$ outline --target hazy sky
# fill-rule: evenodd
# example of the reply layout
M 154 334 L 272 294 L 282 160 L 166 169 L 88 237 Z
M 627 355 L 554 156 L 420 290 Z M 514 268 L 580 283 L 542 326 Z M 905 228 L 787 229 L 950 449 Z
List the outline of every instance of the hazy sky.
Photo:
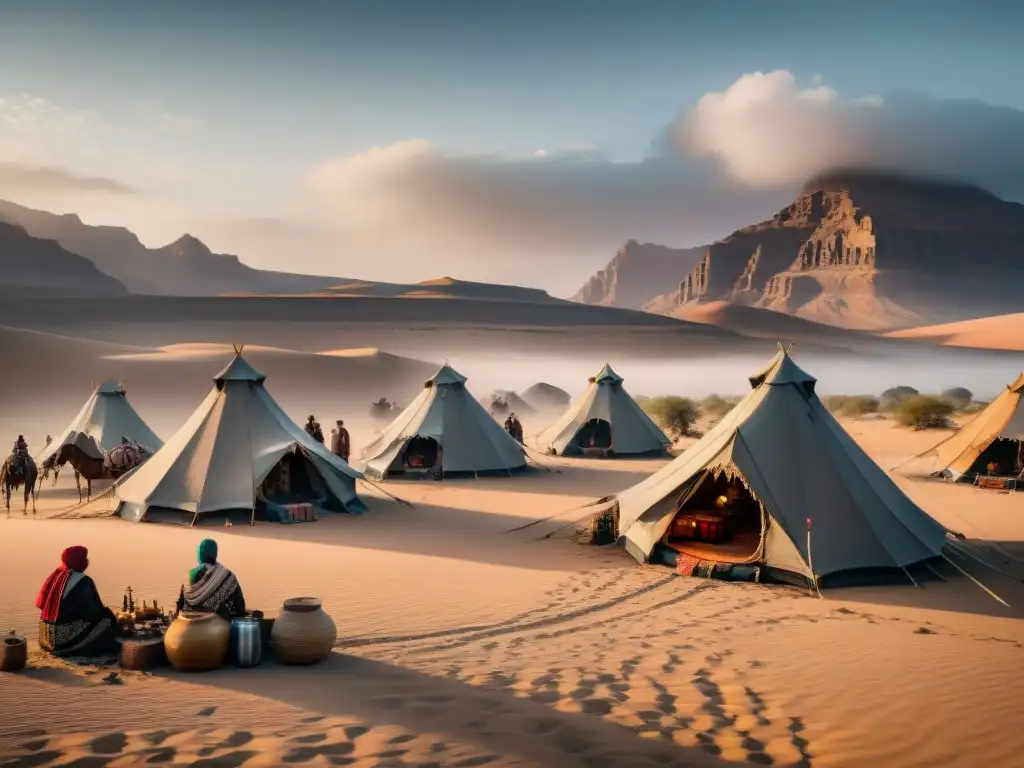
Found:
M 683 246 L 712 240 L 783 207 L 806 176 L 838 163 L 868 163 L 961 176 L 1013 199 L 1024 199 L 1024 2 L 908 0 L 830 6 L 819 2 L 584 0 L 569 2 L 420 0 L 151 2 L 5 0 L 0 9 L 0 197 L 36 207 L 80 213 L 88 223 L 124 224 L 150 245 L 161 245 L 188 231 L 256 266 L 353 277 L 418 280 L 442 274 L 534 285 L 568 295 L 630 238 Z

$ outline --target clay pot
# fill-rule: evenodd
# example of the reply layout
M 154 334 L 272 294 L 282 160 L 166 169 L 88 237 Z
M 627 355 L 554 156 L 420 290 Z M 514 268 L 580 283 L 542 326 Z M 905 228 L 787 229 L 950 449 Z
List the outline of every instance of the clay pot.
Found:
M 0 640 L 0 672 L 18 672 L 25 668 L 27 661 L 27 643 L 25 638 L 12 631 Z
M 337 630 L 333 621 L 322 609 L 320 599 L 309 597 L 300 597 L 286 600 L 283 605 L 281 613 L 274 623 L 271 635 L 271 644 L 275 654 L 283 664 L 312 664 L 321 661 L 330 653 L 337 638 Z
M 216 669 L 224 665 L 229 651 L 230 643 L 230 623 L 215 614 L 185 611 L 180 613 L 170 626 L 164 636 L 164 644 L 167 658 L 175 669 L 181 671 L 204 671 Z

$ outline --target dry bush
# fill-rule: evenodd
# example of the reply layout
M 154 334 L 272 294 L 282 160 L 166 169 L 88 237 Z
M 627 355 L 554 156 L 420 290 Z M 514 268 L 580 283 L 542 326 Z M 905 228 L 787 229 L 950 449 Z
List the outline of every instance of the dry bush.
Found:
M 940 398 L 927 395 L 917 395 L 903 400 L 896 407 L 896 415 L 898 423 L 903 426 L 915 429 L 946 428 L 951 426 L 950 418 L 954 411 L 952 404 Z
M 879 409 L 880 403 L 878 399 L 865 395 L 839 395 L 824 398 L 823 402 L 828 410 L 835 415 L 854 418 L 876 413 Z
M 672 437 L 688 436 L 692 434 L 693 427 L 700 415 L 697 405 L 688 398 L 676 396 L 661 396 L 642 402 L 643 409 Z

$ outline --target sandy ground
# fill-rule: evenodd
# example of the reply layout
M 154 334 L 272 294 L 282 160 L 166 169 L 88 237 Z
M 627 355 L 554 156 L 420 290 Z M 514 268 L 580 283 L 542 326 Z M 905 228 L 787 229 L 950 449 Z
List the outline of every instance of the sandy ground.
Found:
M 964 577 L 925 586 L 841 589 L 817 599 L 792 589 L 681 579 L 665 568 L 639 566 L 617 548 L 589 548 L 571 538 L 582 501 L 628 487 L 664 461 L 551 461 L 552 470 L 509 479 L 388 483 L 386 487 L 416 505 L 409 509 L 365 488 L 371 511 L 358 519 L 338 516 L 307 525 L 191 530 L 97 518 L 56 519 L 77 498 L 66 477 L 42 493 L 37 514 L 0 519 L 0 631 L 15 628 L 35 639 L 34 593 L 67 544 L 89 546 L 92 575 L 106 599 L 116 603 L 129 583 L 138 597 L 171 604 L 202 536 L 216 536 L 223 561 L 240 576 L 250 604 L 273 614 L 286 597 L 317 594 L 340 628 L 338 646 L 327 662 L 312 668 L 264 667 L 199 674 L 123 672 L 110 684 L 109 669 L 82 668 L 33 654 L 29 671 L 0 676 L 0 754 L 12 765 L 141 765 L 615 766 L 760 764 L 818 766 L 1004 766 L 1020 764 L 1024 741 L 1019 725 L 1019 691 L 1024 689 L 1024 591 L 1005 576 L 978 574 L 1014 607 L 1006 610 Z M 972 538 L 998 542 L 994 555 L 1024 575 L 1024 494 L 1004 494 L 900 477 L 898 482 L 933 515 Z M 884 467 L 923 449 L 938 436 L 899 430 L 886 421 L 855 421 L 846 426 Z M 103 511 L 103 501 L 78 515 Z M 510 529 L 555 516 L 518 532 Z

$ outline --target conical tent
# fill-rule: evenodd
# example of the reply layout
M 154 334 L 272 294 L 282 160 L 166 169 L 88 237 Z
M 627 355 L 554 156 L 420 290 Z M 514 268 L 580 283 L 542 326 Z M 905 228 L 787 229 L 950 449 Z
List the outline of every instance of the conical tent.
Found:
M 1000 474 L 1024 475 L 1022 448 L 1024 444 L 1024 372 L 983 410 L 977 414 L 958 431 L 918 457 L 934 455 L 939 469 L 933 474 L 955 480 L 967 480 L 986 472 L 989 462 L 997 463 Z
M 623 388 L 623 380 L 607 363 L 598 374 L 591 379 L 588 388 L 563 414 L 537 437 L 537 442 L 546 449 L 558 455 L 572 456 L 590 452 L 613 454 L 617 456 L 665 455 L 672 442 Z
M 366 475 L 380 479 L 410 471 L 440 472 L 444 475 L 455 474 L 508 474 L 526 467 L 526 457 L 522 446 L 507 433 L 468 392 L 465 385 L 467 379 L 445 364 L 435 376 L 426 381 L 422 392 L 363 453 Z
M 118 506 L 115 514 L 130 520 L 162 520 L 195 524 L 205 516 L 238 513 L 255 516 L 258 503 L 263 503 L 261 487 L 272 471 L 287 461 L 291 472 L 299 472 L 310 494 L 302 500 L 316 501 L 318 506 L 333 511 L 357 513 L 367 509 L 356 494 L 355 481 L 363 475 L 311 437 L 286 415 L 264 386 L 265 376 L 248 364 L 237 347 L 234 359 L 214 379 L 214 388 L 185 424 L 158 452 L 117 487 Z
M 768 567 L 768 573 L 795 574 L 813 583 L 842 572 L 906 567 L 942 555 L 947 530 L 911 501 L 848 435 L 815 395 L 815 379 L 799 368 L 783 349 L 767 369 L 750 379 L 753 390 L 708 433 L 681 456 L 644 481 L 612 498 L 618 509 L 619 542 L 638 560 L 646 562 L 657 544 L 664 540 L 675 516 L 705 480 L 723 476 L 741 481 L 760 509 L 760 542 L 748 562 Z
M 137 413 L 127 398 L 124 384 L 109 378 L 98 386 L 75 418 L 59 437 L 39 453 L 35 460 L 40 465 L 55 456 L 61 461 L 60 453 L 76 449 L 91 459 L 102 460 L 106 451 L 121 444 L 123 438 L 141 445 L 152 451 L 159 449 L 163 443 Z

